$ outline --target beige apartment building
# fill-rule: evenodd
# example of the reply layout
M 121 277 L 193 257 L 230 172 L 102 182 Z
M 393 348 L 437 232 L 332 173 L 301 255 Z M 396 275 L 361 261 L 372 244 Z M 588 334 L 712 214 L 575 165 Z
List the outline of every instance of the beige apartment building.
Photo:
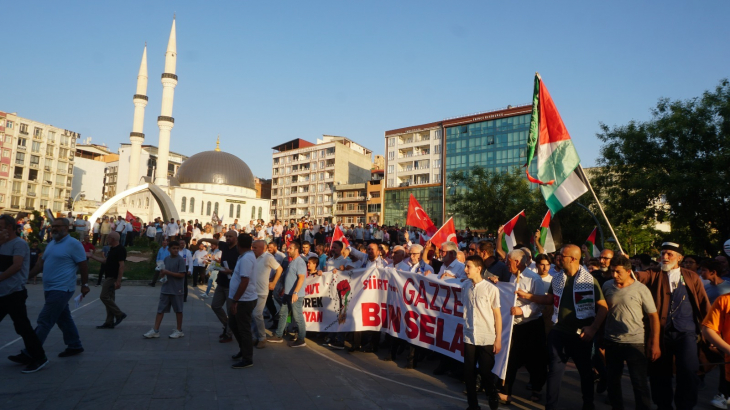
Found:
M 20 117 L 15 113 L 0 112 L 0 206 L 4 211 L 13 214 L 38 210 L 50 209 L 55 212 L 66 211 L 70 202 L 73 178 L 76 140 L 81 137 L 78 133 L 25 118 Z
M 382 225 L 384 221 L 383 214 L 383 205 L 385 182 L 385 171 L 381 168 L 374 168 L 371 172 L 371 178 L 367 185 L 367 209 L 366 220 L 368 223 Z M 377 167 L 377 162 L 372 166 Z
M 344 137 L 324 135 L 315 144 L 302 139 L 296 139 L 273 147 L 272 169 L 271 204 L 270 217 L 280 219 L 297 219 L 306 216 L 315 222 L 332 221 L 335 215 L 333 211 L 336 205 L 335 186 L 342 185 L 359 184 L 364 193 L 364 185 L 370 178 L 372 151 Z M 362 218 L 366 217 L 363 211 Z

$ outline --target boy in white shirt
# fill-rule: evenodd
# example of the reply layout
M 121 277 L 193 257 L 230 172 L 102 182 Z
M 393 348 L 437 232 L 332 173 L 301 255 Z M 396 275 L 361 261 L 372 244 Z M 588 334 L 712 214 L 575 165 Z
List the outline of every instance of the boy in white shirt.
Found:
M 467 393 L 468 409 L 479 409 L 476 387 L 476 371 L 481 373 L 481 384 L 485 389 L 488 399 L 490 409 L 497 410 L 499 403 L 497 390 L 494 384 L 494 376 L 491 371 L 495 362 L 495 354 L 501 350 L 501 340 L 502 324 L 500 310 L 499 292 L 495 285 L 482 278 L 483 260 L 478 256 L 474 255 L 467 258 L 464 272 L 467 278 L 462 284 L 461 301 L 463 305 L 464 327 L 464 375 Z

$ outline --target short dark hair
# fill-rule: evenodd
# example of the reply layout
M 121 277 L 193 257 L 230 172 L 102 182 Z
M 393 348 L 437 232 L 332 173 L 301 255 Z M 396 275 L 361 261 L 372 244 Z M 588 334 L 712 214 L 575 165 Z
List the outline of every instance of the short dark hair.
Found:
M 546 260 L 550 263 L 552 263 L 548 255 L 544 254 L 540 253 L 542 254 L 538 254 L 535 258 L 535 263 L 538 264 L 542 261 L 545 260 Z
M 301 244 L 302 246 L 307 245 L 311 247 L 311 243 L 308 241 L 303 241 Z
M 251 248 L 253 240 L 253 239 L 249 234 L 243 233 L 238 235 L 237 241 L 238 245 L 239 246 L 245 249 L 247 248 Z
M 482 258 L 480 256 L 476 255 L 471 255 L 466 258 L 466 262 L 467 262 L 471 261 L 474 265 L 480 268 L 480 270 L 483 270 L 484 266 L 484 262 Z
M 699 267 L 707 269 L 709 271 L 713 271 L 717 273 L 718 275 L 722 273 L 724 271 L 722 263 L 714 259 L 709 258 L 699 263 Z
M 180 246 L 179 242 L 175 241 L 173 241 L 168 244 L 168 248 L 172 248 L 176 247 L 179 248 Z
M 5 223 L 5 228 L 8 229 L 12 229 L 14 230 L 16 226 L 16 222 L 15 218 L 8 214 L 3 214 L 1 215 L 0 216 L 0 220 L 4 221 Z
M 291 242 L 290 242 L 288 246 L 294 246 L 299 252 L 301 249 L 301 245 L 297 242 L 293 242 L 295 241 Z
M 309 257 L 308 260 L 308 262 L 313 262 L 317 264 L 319 264 L 319 258 L 317 257 Z
M 610 262 L 610 266 L 616 267 L 620 266 L 624 268 L 625 270 L 629 271 L 632 269 L 632 265 L 630 259 L 626 256 L 622 254 L 617 254 L 612 258 Z

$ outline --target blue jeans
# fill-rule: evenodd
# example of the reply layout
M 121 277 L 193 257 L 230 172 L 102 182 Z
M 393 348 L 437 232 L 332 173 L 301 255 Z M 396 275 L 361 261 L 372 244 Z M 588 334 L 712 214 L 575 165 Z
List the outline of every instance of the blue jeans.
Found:
M 276 332 L 276 336 L 281 337 L 287 324 L 287 317 L 291 308 L 292 314 L 292 318 L 297 325 L 298 329 L 298 340 L 303 340 L 306 336 L 306 325 L 303 314 L 302 307 L 302 303 L 303 299 L 300 297 L 296 302 L 292 303 L 292 297 L 289 295 L 284 295 L 284 299 L 279 312 L 279 318 L 278 327 Z
M 214 283 L 217 278 L 218 274 L 219 271 L 215 270 L 211 270 L 213 271 L 210 271 L 210 276 L 207 283 L 207 287 L 205 293 L 205 294 L 209 296 L 210 291 L 213 283 Z
M 77 328 L 72 318 L 68 303 L 74 294 L 74 290 L 69 292 L 56 290 L 44 291 L 45 299 L 45 303 L 38 317 L 35 331 L 42 345 L 43 344 L 54 325 L 58 325 L 63 334 L 64 343 L 71 349 L 80 349 L 84 346 L 82 346 Z
M 693 332 L 679 332 L 672 330 L 664 330 L 662 337 L 662 349 L 660 358 L 654 362 L 649 362 L 649 375 L 652 399 L 658 410 L 677 409 L 690 409 L 696 405 L 699 392 L 699 379 L 696 372 L 699 368 L 697 349 L 697 335 Z M 682 386 L 673 391 L 672 387 L 673 367 L 676 367 L 676 386 Z
M 126 246 L 126 239 L 127 233 L 121 233 L 120 236 L 120 244 L 122 244 L 122 246 Z

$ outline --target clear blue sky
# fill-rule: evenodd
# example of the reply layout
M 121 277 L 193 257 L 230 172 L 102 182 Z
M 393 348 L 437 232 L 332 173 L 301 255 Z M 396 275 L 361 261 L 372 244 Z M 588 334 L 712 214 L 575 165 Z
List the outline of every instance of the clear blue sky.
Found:
M 380 154 L 384 153 L 383 131 L 531 101 L 534 71 L 540 71 L 587 167 L 594 164 L 601 144 L 595 137 L 600 121 L 612 125 L 647 119 L 658 98 L 686 99 L 715 87 L 721 78 L 729 76 L 730 1 L 576 2 L 394 1 L 165 2 L 161 1 L 87 2 L 5 2 L 1 9 L 3 33 L 0 110 L 75 131 L 115 149 L 129 138 L 133 113 L 132 97 L 144 42 L 148 42 L 149 82 L 144 143 L 157 145 L 162 86 L 160 80 L 173 12 L 177 13 L 178 64 L 179 83 L 176 89 L 171 150 L 188 155 L 214 148 L 216 135 L 221 134 L 221 148 L 244 159 L 257 177 L 271 176 L 271 146 L 296 138 L 314 141 L 323 134 L 347 136 Z

